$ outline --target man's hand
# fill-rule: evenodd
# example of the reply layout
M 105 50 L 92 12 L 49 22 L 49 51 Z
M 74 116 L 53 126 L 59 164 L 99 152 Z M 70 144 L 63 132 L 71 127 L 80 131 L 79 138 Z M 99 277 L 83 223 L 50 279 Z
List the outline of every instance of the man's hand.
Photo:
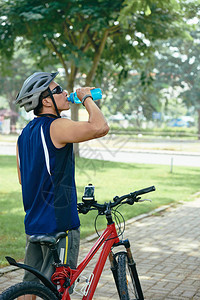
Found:
M 90 90 L 94 89 L 96 87 L 81 87 L 83 88 L 78 88 L 76 91 L 78 97 L 81 102 L 83 98 L 85 95 L 91 95 L 92 97 Z

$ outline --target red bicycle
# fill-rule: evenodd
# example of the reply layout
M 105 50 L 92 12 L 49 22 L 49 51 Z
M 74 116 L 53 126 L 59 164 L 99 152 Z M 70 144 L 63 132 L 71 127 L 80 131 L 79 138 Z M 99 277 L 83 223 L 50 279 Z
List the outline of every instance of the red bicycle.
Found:
M 102 247 L 99 257 L 93 271 L 85 281 L 84 285 L 79 292 L 83 300 L 88 300 L 92 299 L 106 261 L 109 256 L 111 268 L 118 293 L 120 299 L 126 300 L 131 299 L 135 299 L 140 300 L 144 299 L 135 263 L 132 256 L 129 240 L 120 240 L 118 236 L 122 233 L 117 232 L 116 223 L 121 227 L 119 220 L 122 215 L 115 207 L 125 204 L 133 205 L 136 202 L 144 201 L 138 196 L 150 192 L 155 191 L 155 187 L 153 186 L 119 197 L 117 195 L 112 202 L 101 204 L 97 203 L 93 197 L 83 197 L 83 202 L 78 204 L 78 209 L 80 213 L 86 214 L 92 210 L 97 210 L 99 215 L 104 215 L 107 220 L 107 226 L 104 231 L 86 256 L 76 269 L 72 269 L 68 266 L 61 264 L 57 253 L 56 244 L 58 240 L 67 234 L 62 232 L 52 236 L 30 236 L 30 242 L 39 242 L 48 246 L 52 252 L 54 259 L 55 271 L 50 280 L 45 277 L 38 271 L 29 266 L 18 263 L 11 257 L 6 257 L 10 264 L 30 271 L 40 279 L 41 283 L 29 282 L 25 282 L 14 285 L 5 291 L 0 297 L 1 300 L 12 300 L 24 295 L 36 295 L 41 299 L 50 300 L 59 299 L 66 300 L 70 300 L 70 287 L 76 293 L 77 287 L 80 281 L 81 274 L 98 250 Z M 115 253 L 115 249 L 120 246 L 124 246 L 124 251 L 120 251 Z

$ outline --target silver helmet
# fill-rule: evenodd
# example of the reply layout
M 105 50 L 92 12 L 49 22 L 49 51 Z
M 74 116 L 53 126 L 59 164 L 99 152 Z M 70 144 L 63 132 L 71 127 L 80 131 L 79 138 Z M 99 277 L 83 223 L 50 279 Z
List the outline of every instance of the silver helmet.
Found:
M 56 77 L 59 72 L 54 73 L 40 72 L 36 72 L 27 78 L 24 83 L 15 101 L 15 103 L 20 105 L 20 107 L 24 107 L 27 112 L 28 112 L 34 109 L 38 106 L 39 102 L 39 98 L 42 92 L 46 90 L 51 82 Z

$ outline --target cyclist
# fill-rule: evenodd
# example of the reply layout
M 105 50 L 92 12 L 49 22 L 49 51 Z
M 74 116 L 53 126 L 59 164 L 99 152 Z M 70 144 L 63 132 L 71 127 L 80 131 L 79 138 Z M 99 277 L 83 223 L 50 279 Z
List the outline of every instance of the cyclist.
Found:
M 109 130 L 108 125 L 102 113 L 92 99 L 91 92 L 92 87 L 85 87 L 77 89 L 77 96 L 81 100 L 87 111 L 89 116 L 88 121 L 83 122 L 75 121 L 60 117 L 60 113 L 64 110 L 69 110 L 70 106 L 67 97 L 67 92 L 62 89 L 54 80 L 58 73 L 37 72 L 26 79 L 15 101 L 20 107 L 24 107 L 27 112 L 33 110 L 36 116 L 23 130 L 18 139 L 17 146 L 17 165 L 19 181 L 22 186 L 23 201 L 25 213 L 25 230 L 27 237 L 27 241 L 25 259 L 25 263 L 41 271 L 49 278 L 54 270 L 51 267 L 52 258 L 47 248 L 38 244 L 32 244 L 28 242 L 29 235 L 33 235 L 50 234 L 63 231 L 68 231 L 68 237 L 61 239 L 58 246 L 59 251 L 64 263 L 68 263 L 72 268 L 76 267 L 80 239 L 79 228 L 80 224 L 77 209 L 77 199 L 74 172 L 73 143 L 77 143 L 101 137 L 107 134 Z M 24 281 L 39 281 L 34 275 L 25 271 Z

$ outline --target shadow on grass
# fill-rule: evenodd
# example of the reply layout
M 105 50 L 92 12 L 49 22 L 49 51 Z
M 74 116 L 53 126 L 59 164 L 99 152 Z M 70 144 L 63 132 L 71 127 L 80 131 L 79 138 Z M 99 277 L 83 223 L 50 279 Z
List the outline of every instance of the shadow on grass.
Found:
M 167 177 L 161 175 L 157 177 L 157 187 L 162 186 L 162 191 L 165 189 L 170 194 L 173 196 L 173 193 L 178 190 L 180 190 L 180 197 L 184 197 L 184 193 L 181 193 L 181 191 L 185 191 L 188 190 L 191 194 L 191 189 L 195 192 L 200 189 L 199 188 L 200 168 L 192 169 L 192 168 L 188 170 L 188 174 L 185 169 L 185 173 L 177 173 L 179 172 L 174 173 Z

